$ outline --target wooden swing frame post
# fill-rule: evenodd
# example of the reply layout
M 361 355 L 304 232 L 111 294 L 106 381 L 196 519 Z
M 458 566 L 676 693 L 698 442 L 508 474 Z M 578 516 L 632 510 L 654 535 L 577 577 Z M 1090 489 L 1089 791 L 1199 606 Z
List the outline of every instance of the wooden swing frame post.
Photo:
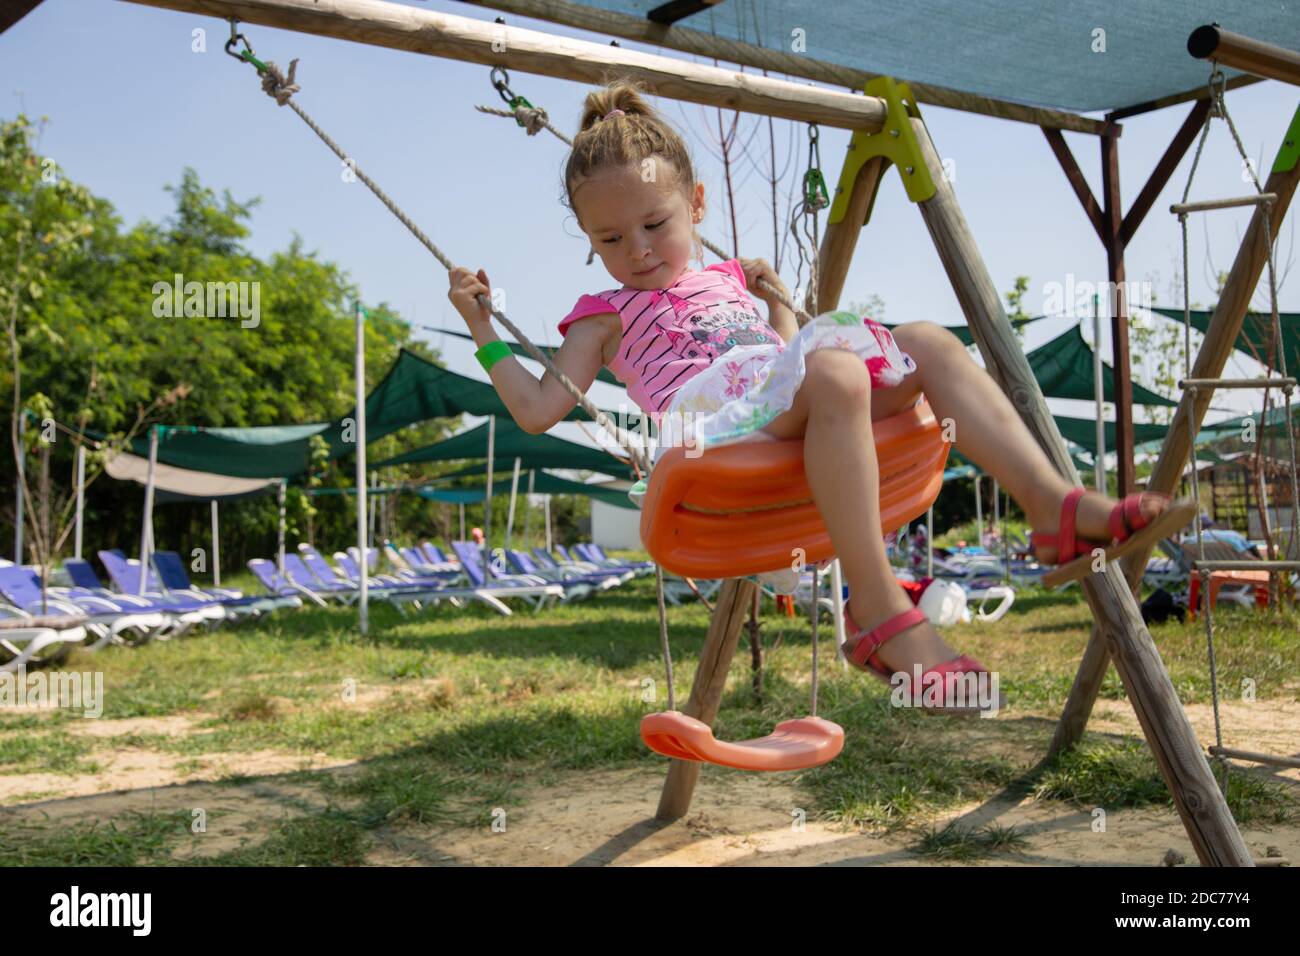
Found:
M 126 0 L 148 6 L 219 17 L 589 83 L 601 83 L 614 72 L 640 80 L 660 96 L 799 121 L 872 132 L 880 129 L 886 118 L 885 100 L 822 89 L 663 57 L 370 0 Z M 1084 582 L 1084 590 L 1201 863 L 1213 865 L 1253 865 L 1249 854 L 1215 782 L 1140 615 L 1130 585 L 1118 574 L 1094 574 Z M 1073 465 L 1004 311 L 998 295 L 919 116 L 910 120 L 937 192 L 918 205 L 989 370 L 1062 475 L 1078 484 Z M 744 617 L 757 585 L 746 579 L 728 579 L 721 589 L 686 712 L 710 724 L 715 718 Z M 872 192 L 884 169 L 867 162 L 855 181 L 872 189 L 855 190 L 849 216 L 829 227 L 823 243 L 819 298 L 822 310 L 836 306 Z M 668 820 L 686 813 L 700 769 L 697 763 L 673 760 L 657 814 Z M 1198 376 L 1214 377 L 1219 371 L 1198 359 Z M 1280 195 L 1274 214 L 1285 208 L 1281 187 L 1269 186 Z M 1174 426 L 1166 444 L 1177 442 L 1182 430 Z M 1227 316 L 1226 293 L 1219 310 Z M 1045 114 L 1035 121 L 1052 126 Z

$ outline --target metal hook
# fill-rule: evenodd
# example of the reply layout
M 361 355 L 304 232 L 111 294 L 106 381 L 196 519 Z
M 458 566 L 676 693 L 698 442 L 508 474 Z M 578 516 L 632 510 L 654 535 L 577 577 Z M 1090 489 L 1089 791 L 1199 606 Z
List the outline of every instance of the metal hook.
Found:
M 1218 61 L 1212 61 L 1212 72 L 1208 81 L 1208 86 L 1210 95 L 1212 115 L 1221 117 L 1225 115 L 1224 99 L 1226 92 L 1226 76 L 1218 67 Z
M 261 70 L 251 45 L 245 36 L 237 30 L 237 18 L 231 17 L 229 21 L 231 26 L 231 34 L 224 46 L 226 54 L 241 62 L 251 62 Z M 244 52 L 236 52 L 235 48 L 239 42 L 243 42 Z
M 513 103 L 514 95 L 509 86 L 509 76 L 507 70 L 502 67 L 492 67 L 490 77 L 492 84 L 502 99 L 513 108 Z M 496 77 L 499 72 L 501 74 L 501 78 Z

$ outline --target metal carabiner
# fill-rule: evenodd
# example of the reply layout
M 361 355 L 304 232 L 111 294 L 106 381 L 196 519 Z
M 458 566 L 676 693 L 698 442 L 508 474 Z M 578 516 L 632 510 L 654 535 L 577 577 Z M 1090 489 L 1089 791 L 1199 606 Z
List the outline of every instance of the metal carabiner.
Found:
M 515 96 L 509 86 L 509 75 L 505 68 L 501 67 L 492 67 L 490 77 L 492 84 L 500 96 L 506 104 L 514 108 L 513 103 Z M 502 79 L 496 78 L 500 72 Z

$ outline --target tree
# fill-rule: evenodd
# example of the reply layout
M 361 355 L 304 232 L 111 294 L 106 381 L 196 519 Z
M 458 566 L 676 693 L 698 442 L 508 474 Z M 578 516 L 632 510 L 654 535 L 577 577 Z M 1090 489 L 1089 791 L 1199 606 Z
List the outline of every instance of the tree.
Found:
M 340 267 L 307 250 L 297 235 L 286 248 L 261 259 L 244 248 L 257 199 L 239 200 L 206 187 L 190 168 L 168 189 L 175 202 L 175 213 L 162 223 L 142 222 L 126 231 L 110 203 L 68 179 L 35 147 L 35 127 L 24 117 L 0 125 L 0 321 L 8 354 L 0 364 L 0 413 L 10 418 L 10 446 L 18 461 L 31 460 L 25 510 L 29 542 L 44 541 L 38 563 L 51 564 L 66 538 L 63 516 L 72 506 L 76 448 L 90 431 L 101 435 L 99 446 L 86 441 L 92 481 L 108 454 L 124 446 L 154 421 L 207 427 L 275 425 L 335 419 L 353 407 L 353 304 L 360 292 Z M 87 535 L 104 546 L 137 547 L 142 495 L 136 486 L 100 482 L 87 502 Z M 368 385 L 376 384 L 403 347 L 434 360 L 437 353 L 411 337 L 411 330 L 396 312 L 382 303 L 371 310 L 365 340 Z M 249 499 L 223 512 L 223 536 L 231 556 L 269 547 L 278 522 L 274 500 Z M 256 305 L 256 320 L 218 313 L 187 314 L 181 303 L 168 301 L 178 275 L 183 282 L 234 284 Z M 206 508 L 175 504 L 158 513 L 156 540 L 206 537 Z M 337 495 L 310 515 L 312 530 L 326 537 L 347 534 L 352 518 Z M 390 438 L 393 443 L 437 440 L 455 425 L 444 420 L 421 423 Z M 0 520 L 14 517 L 17 469 L 0 469 Z M 334 463 L 313 479 L 339 488 L 352 485 L 351 470 Z M 44 507 L 39 499 L 43 436 L 48 440 L 51 497 Z M 16 427 L 27 409 L 26 452 L 19 448 Z M 48 510 L 49 535 L 30 526 Z M 298 502 L 292 515 L 307 523 L 306 502 Z

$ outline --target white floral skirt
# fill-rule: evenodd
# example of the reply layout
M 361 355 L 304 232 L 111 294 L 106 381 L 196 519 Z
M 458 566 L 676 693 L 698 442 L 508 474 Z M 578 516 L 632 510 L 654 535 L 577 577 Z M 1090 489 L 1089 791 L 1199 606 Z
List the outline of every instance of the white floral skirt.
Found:
M 870 370 L 873 388 L 894 387 L 917 368 L 913 358 L 899 349 L 890 331 L 873 320 L 847 311 L 834 311 L 819 316 L 801 328 L 790 343 L 736 346 L 678 390 L 662 415 L 656 461 L 667 449 L 695 441 L 702 449 L 744 441 L 791 407 L 806 375 L 806 354 L 829 347 L 857 352 Z M 639 507 L 647 489 L 644 478 L 629 491 L 629 498 Z
M 707 369 L 695 376 L 675 394 L 661 420 L 659 445 L 653 460 L 675 445 L 697 442 L 702 449 L 745 441 L 794 404 L 794 398 L 806 375 L 805 355 L 820 348 L 839 348 L 857 352 L 870 370 L 873 388 L 893 387 L 917 369 L 913 358 L 899 349 L 890 331 L 875 321 L 845 310 L 822 314 L 801 328 L 790 343 L 736 346 Z M 784 594 L 795 593 L 801 576 L 789 567 L 749 577 Z M 629 498 L 640 508 L 648 483 L 642 478 L 629 491 Z

